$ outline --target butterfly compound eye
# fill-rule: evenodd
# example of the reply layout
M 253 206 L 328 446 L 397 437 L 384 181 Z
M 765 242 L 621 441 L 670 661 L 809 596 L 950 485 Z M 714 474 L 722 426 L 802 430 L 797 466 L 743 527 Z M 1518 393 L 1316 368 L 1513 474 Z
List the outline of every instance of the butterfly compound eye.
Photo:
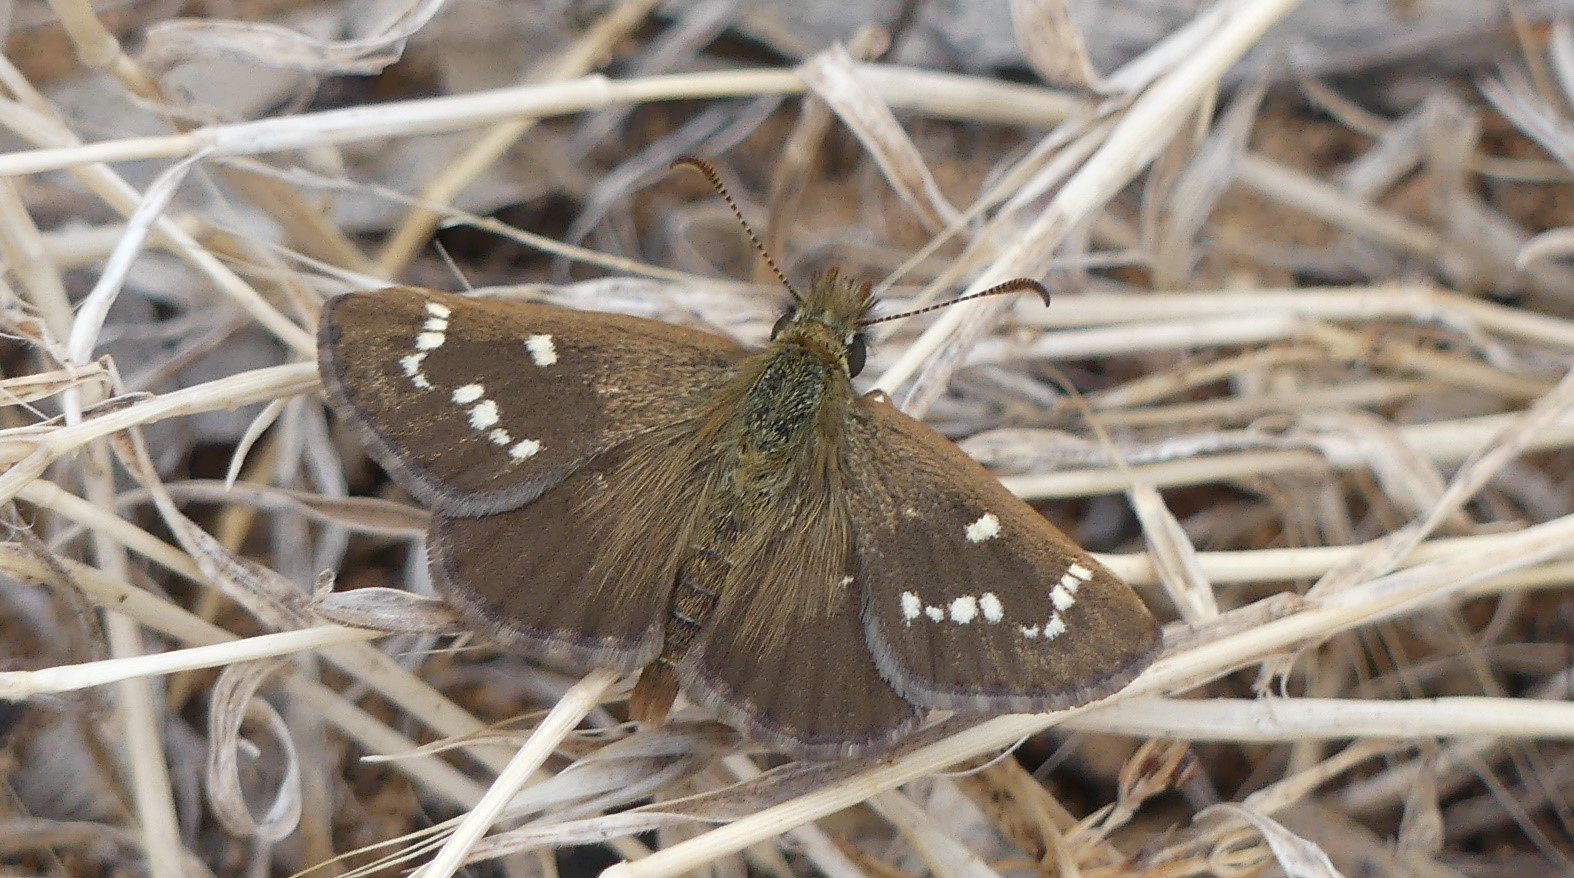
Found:
M 790 311 L 781 316 L 773 326 L 769 337 L 773 340 L 793 322 L 794 313 Z
M 850 377 L 857 377 L 864 368 L 866 360 L 866 342 L 861 334 L 855 336 L 852 342 L 848 345 L 847 354 L 847 363 Z

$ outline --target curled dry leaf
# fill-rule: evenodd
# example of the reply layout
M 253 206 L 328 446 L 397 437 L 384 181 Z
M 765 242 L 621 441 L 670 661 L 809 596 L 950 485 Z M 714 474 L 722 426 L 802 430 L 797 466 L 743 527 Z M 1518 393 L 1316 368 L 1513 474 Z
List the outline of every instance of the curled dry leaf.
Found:
M 1574 255 L 1574 227 L 1563 227 L 1550 230 L 1534 236 L 1522 247 L 1515 261 L 1515 267 L 1522 270 L 1536 261 L 1568 258 Z
M 1088 89 L 1103 94 L 1111 94 L 1115 90 L 1096 71 L 1083 39 L 1065 0 L 1011 0 L 1010 13 L 1018 44 L 1025 58 L 1036 73 L 1048 83 Z
M 927 229 L 937 231 L 957 221 L 959 214 L 941 192 L 921 154 L 878 94 L 858 77 L 853 60 L 842 47 L 836 46 L 813 57 L 798 68 L 799 76 L 863 143 L 893 189 Z
M 285 722 L 267 702 L 254 697 L 258 688 L 269 675 L 286 664 L 283 659 L 229 665 L 214 685 L 209 714 L 209 748 L 206 778 L 210 804 L 215 815 L 230 833 L 274 841 L 288 837 L 295 829 L 301 814 L 300 767 L 292 738 Z M 260 820 L 252 814 L 242 780 L 241 727 L 247 718 L 260 719 L 275 739 L 277 758 L 281 760 L 278 785 Z M 247 749 L 256 750 L 248 742 Z
M 379 587 L 364 587 L 343 592 L 331 593 L 313 603 L 311 610 L 322 619 L 347 626 L 394 633 L 409 633 L 439 635 L 461 635 L 472 631 L 445 602 L 439 599 L 417 595 L 402 590 Z
M 1199 821 L 1210 816 L 1232 816 L 1250 823 L 1260 833 L 1288 878 L 1344 878 L 1320 847 L 1291 832 L 1278 822 L 1249 808 L 1229 803 L 1210 806 L 1196 816 Z
M 225 59 L 239 63 L 294 70 L 317 76 L 374 74 L 401 58 L 406 41 L 448 4 L 448 0 L 423 0 L 408 7 L 403 15 L 376 35 L 362 40 L 325 41 L 292 29 L 261 22 L 177 20 L 154 25 L 146 30 L 140 61 L 157 74 L 185 62 L 206 59 Z

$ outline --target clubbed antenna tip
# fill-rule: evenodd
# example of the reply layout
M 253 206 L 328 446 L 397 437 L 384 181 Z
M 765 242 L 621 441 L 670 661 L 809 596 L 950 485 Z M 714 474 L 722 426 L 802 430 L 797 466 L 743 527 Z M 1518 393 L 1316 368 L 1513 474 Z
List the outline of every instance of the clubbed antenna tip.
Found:
M 999 284 L 982 291 L 906 312 L 881 317 L 865 321 L 862 325 L 867 326 L 909 317 L 948 307 L 978 298 L 1027 291 L 1035 292 L 1047 307 L 1051 302 L 1050 291 L 1039 281 L 1028 278 L 1016 278 Z

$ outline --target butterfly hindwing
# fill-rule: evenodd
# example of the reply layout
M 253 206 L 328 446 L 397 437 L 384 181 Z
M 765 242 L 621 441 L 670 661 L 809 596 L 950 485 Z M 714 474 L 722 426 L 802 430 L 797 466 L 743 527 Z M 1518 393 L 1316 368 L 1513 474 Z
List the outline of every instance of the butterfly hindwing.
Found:
M 319 332 L 320 371 L 333 408 L 360 431 L 370 453 L 403 486 L 436 513 L 454 516 L 486 515 L 526 504 L 586 461 L 637 435 L 683 418 L 727 376 L 744 351 L 722 337 L 640 318 L 401 287 L 337 297 L 325 306 Z
M 856 402 L 847 433 L 848 498 L 858 527 L 855 533 L 867 645 L 881 673 L 904 699 L 923 706 L 968 711 L 1037 712 L 1082 704 L 1109 695 L 1129 682 L 1150 660 L 1158 645 L 1158 626 L 1135 592 L 1073 543 L 956 446 L 883 401 L 864 398 Z
M 855 583 L 832 585 L 846 593 L 846 599 L 833 603 L 826 614 L 772 614 L 781 628 L 768 637 L 744 636 L 755 613 L 772 612 L 743 595 L 718 607 L 707 633 L 679 666 L 679 676 L 689 697 L 715 709 L 721 718 L 744 731 L 751 738 L 814 759 L 854 756 L 882 750 L 920 723 L 923 711 L 902 699 L 882 677 L 864 643 L 861 600 Z
M 668 550 L 670 562 L 646 565 L 637 581 L 626 575 L 617 579 L 615 589 L 598 594 L 592 570 L 606 558 L 612 536 L 607 532 L 610 519 L 587 515 L 619 492 L 618 478 L 628 457 L 625 445 L 587 463 L 533 501 L 516 509 L 478 517 L 434 516 L 427 537 L 429 564 L 437 590 L 473 625 L 487 632 L 499 646 L 542 658 L 562 658 L 629 672 L 652 660 L 660 649 L 677 552 Z M 684 541 L 681 515 L 647 515 L 641 535 L 651 541 L 650 555 Z M 693 498 L 672 497 L 652 508 L 668 511 Z
M 686 692 L 753 738 L 811 758 L 850 756 L 883 749 L 921 721 L 921 710 L 900 698 L 881 676 L 863 640 L 862 595 L 852 576 L 852 526 L 844 496 L 819 473 L 802 467 L 775 486 L 772 499 L 776 513 L 755 521 L 748 535 L 732 541 L 720 552 L 725 573 L 710 586 L 718 593 L 717 604 L 676 670 Z

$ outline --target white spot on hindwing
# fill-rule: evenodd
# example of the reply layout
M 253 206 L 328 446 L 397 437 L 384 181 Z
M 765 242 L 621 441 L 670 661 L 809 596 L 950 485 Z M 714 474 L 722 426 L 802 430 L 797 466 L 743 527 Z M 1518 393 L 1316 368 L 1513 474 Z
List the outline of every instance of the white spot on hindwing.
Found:
M 558 358 L 552 336 L 544 334 L 537 334 L 526 337 L 525 346 L 530 354 L 532 359 L 536 366 L 544 368 L 555 364 Z
M 963 595 L 953 599 L 943 606 L 925 604 L 918 594 L 905 590 L 900 596 L 900 606 L 902 619 L 909 625 L 922 616 L 936 622 L 947 622 L 959 625 L 968 625 L 981 617 L 986 623 L 995 624 L 1004 620 L 1004 607 L 998 596 L 991 592 L 979 596 Z
M 986 623 L 997 623 L 1003 620 L 1003 604 L 993 592 L 982 594 L 978 601 Z
M 1051 601 L 1057 610 L 1063 610 L 1067 609 L 1074 604 L 1075 599 L 1070 592 L 1061 585 L 1057 585 L 1050 591 L 1050 597 Z
M 417 353 L 403 357 L 400 361 L 401 366 L 406 376 L 414 378 L 421 370 L 421 365 L 426 355 Z
M 509 449 L 509 456 L 515 460 L 523 460 L 535 455 L 541 450 L 541 443 L 535 440 L 531 440 L 527 439 L 519 442 Z
M 484 399 L 469 410 L 469 419 L 471 427 L 478 431 L 488 430 L 496 425 L 500 419 L 497 405 L 493 400 Z
M 967 539 L 975 544 L 984 542 L 998 536 L 1000 529 L 999 518 L 992 513 L 987 512 L 966 527 L 965 532 Z
M 978 600 L 972 596 L 963 596 L 952 601 L 949 608 L 949 614 L 952 622 L 963 625 L 969 624 L 978 615 Z
M 505 451 L 510 462 L 523 461 L 542 451 L 541 442 L 531 439 L 517 440 L 509 431 L 499 426 L 503 413 L 497 401 L 487 396 L 484 385 L 472 382 L 455 388 L 450 392 L 450 400 L 456 405 L 464 408 L 469 427 L 495 446 Z M 438 302 L 426 301 L 424 305 L 425 316 L 420 330 L 413 338 L 414 352 L 398 358 L 399 367 L 415 389 L 425 391 L 433 389 L 433 384 L 424 369 L 429 355 L 445 346 L 453 309 Z M 558 359 L 551 335 L 538 334 L 527 337 L 525 346 L 535 364 L 542 367 L 552 365 Z
M 997 624 L 1006 621 L 1006 607 L 995 592 L 986 592 L 979 595 L 961 595 L 939 605 L 927 605 L 917 592 L 905 591 L 900 594 L 901 619 L 909 626 L 924 617 L 934 622 L 966 626 L 980 620 L 988 624 Z M 1026 639 L 1054 640 L 1070 630 L 1064 613 L 1075 605 L 1079 588 L 1093 578 L 1093 570 L 1075 562 L 1047 593 L 1047 598 L 1052 607 L 1048 620 L 1037 624 L 1016 626 L 1018 633 Z
M 1032 639 L 1042 638 L 1052 640 L 1062 635 L 1069 629 L 1063 613 L 1075 605 L 1078 591 L 1083 584 L 1090 581 L 1094 575 L 1092 570 L 1078 563 L 1072 563 L 1056 585 L 1049 590 L 1048 597 L 1055 610 L 1043 625 L 1019 626 L 1019 631 L 1025 638 Z

